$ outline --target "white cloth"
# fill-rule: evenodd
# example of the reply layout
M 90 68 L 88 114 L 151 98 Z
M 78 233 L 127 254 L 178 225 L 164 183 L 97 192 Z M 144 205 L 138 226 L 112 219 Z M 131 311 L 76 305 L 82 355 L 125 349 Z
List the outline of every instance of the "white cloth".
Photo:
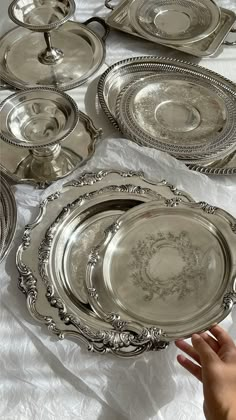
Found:
M 38 325 L 27 312 L 25 298 L 17 288 L 17 271 L 15 267 L 15 252 L 21 240 L 24 225 L 33 220 L 37 213 L 37 205 L 42 197 L 59 188 L 63 182 L 58 182 L 44 191 L 39 191 L 29 186 L 14 186 L 18 205 L 18 221 L 17 232 L 9 255 L 0 267 L 1 302 L 0 311 L 0 418 L 4 420 L 52 420 L 56 419 L 121 420 L 203 420 L 202 403 L 202 386 L 176 363 L 176 349 L 173 344 L 165 351 L 158 353 L 148 353 L 134 360 L 121 360 L 114 357 L 89 354 L 82 344 L 67 340 L 59 342 L 47 332 L 46 327 Z M 69 93 L 75 98 L 81 110 L 86 111 L 93 119 L 96 125 L 104 129 L 104 138 L 100 143 L 95 155 L 83 170 L 94 170 L 103 168 L 142 169 L 147 176 L 157 180 L 165 178 L 179 188 L 188 192 L 197 200 L 202 200 L 224 208 L 236 216 L 236 177 L 210 178 L 203 175 L 188 171 L 184 165 L 167 155 L 151 149 L 141 148 L 132 143 L 120 138 L 108 122 L 100 109 L 96 97 L 97 74 L 93 81 Z M 191 61 L 192 57 L 136 39 L 114 31 L 108 36 L 106 64 L 110 65 L 114 62 L 130 56 L 154 54 L 183 58 Z M 200 64 L 216 71 L 236 82 L 236 47 L 225 47 L 222 53 L 215 58 L 203 59 Z M 103 16 L 106 12 L 102 0 L 79 0 L 77 4 L 76 18 L 82 22 L 93 15 Z M 9 1 L 0 2 L 0 27 L 1 35 L 12 26 L 7 17 L 7 8 Z M 222 323 L 236 340 L 236 328 L 233 323 L 236 319 L 236 310 Z M 236 11 L 236 4 L 234 0 L 220 0 L 219 4 Z M 1 92 L 1 100 L 6 96 L 6 92 Z

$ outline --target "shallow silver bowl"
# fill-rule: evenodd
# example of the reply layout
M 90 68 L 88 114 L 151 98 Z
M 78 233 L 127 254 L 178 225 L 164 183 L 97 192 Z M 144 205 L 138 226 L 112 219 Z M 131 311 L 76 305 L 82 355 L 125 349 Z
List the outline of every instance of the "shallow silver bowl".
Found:
M 8 10 L 9 16 L 16 24 L 24 27 L 34 31 L 49 31 L 61 25 L 67 21 L 74 13 L 75 9 L 75 5 L 74 0 L 14 0 L 10 5 Z
M 31 89 L 19 92 L 12 95 L 2 102 L 0 106 L 0 138 L 5 141 L 14 145 L 24 147 L 31 149 L 46 147 L 60 142 L 66 138 L 74 129 L 78 121 L 79 117 L 78 109 L 74 100 L 68 95 L 62 92 L 52 89 Z

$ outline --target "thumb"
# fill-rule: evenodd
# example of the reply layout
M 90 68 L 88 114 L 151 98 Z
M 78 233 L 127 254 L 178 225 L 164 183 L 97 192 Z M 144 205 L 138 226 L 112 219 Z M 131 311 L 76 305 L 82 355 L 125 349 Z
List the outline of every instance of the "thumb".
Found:
M 194 348 L 198 354 L 200 358 L 201 364 L 203 367 L 209 365 L 209 363 L 219 362 L 220 360 L 218 356 L 210 346 L 201 336 L 197 334 L 193 334 L 192 339 L 192 343 Z

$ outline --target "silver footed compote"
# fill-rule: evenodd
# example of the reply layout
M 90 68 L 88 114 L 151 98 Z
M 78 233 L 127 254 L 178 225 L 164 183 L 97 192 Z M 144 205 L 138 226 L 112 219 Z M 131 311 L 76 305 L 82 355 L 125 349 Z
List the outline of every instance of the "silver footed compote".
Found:
M 75 101 L 65 93 L 52 89 L 30 89 L 16 93 L 4 100 L 0 106 L 0 138 L 4 141 L 16 147 L 29 149 L 29 154 L 24 160 L 20 162 L 16 170 L 16 174 L 20 173 L 23 178 L 29 178 L 42 181 L 47 180 L 52 181 L 71 172 L 74 166 L 75 156 L 71 156 L 68 151 L 64 152 L 61 148 L 61 142 L 71 134 L 77 125 L 79 118 L 79 112 Z
M 51 34 L 50 32 L 65 23 L 74 14 L 75 8 L 74 0 L 54 0 L 50 1 L 46 0 L 14 0 L 9 7 L 9 17 L 18 25 L 35 32 L 44 32 L 44 37 L 46 44 L 46 49 L 39 54 L 39 61 L 43 64 L 53 65 L 59 60 L 63 58 L 64 54 L 62 50 L 52 46 Z

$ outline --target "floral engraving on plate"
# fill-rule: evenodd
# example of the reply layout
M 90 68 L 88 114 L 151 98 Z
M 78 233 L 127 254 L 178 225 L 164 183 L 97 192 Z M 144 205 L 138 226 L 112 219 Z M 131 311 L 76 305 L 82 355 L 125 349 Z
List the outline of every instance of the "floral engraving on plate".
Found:
M 194 246 L 189 238 L 188 233 L 183 231 L 179 235 L 169 232 L 165 233 L 159 232 L 157 234 L 149 235 L 143 240 L 139 240 L 136 245 L 131 249 L 131 257 L 130 268 L 132 273 L 131 278 L 134 285 L 140 287 L 145 293 L 144 300 L 149 301 L 156 297 L 164 299 L 176 295 L 180 299 L 198 290 L 202 282 L 206 281 L 206 273 L 209 257 L 201 251 L 199 247 Z

